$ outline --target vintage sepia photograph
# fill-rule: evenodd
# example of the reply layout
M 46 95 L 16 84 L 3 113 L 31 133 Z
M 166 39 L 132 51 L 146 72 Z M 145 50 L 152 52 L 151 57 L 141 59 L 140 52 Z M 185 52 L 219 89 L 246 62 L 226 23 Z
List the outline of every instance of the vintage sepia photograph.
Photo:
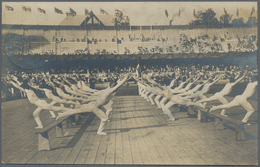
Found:
M 183 2 L 179 1 L 121 2 L 10 2 L 2 2 L 1 105 L 1 132 L 2 164 L 54 164 L 153 165 L 258 165 L 258 103 L 257 99 L 258 77 L 257 55 L 258 47 L 258 1 L 221 1 Z

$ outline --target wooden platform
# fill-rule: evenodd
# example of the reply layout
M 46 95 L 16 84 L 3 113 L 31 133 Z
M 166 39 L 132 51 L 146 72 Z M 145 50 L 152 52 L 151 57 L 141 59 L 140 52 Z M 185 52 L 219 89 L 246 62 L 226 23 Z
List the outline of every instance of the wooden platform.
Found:
M 101 136 L 96 134 L 100 121 L 96 116 L 89 125 L 86 121 L 93 114 L 88 114 L 83 117 L 81 124 L 67 129 L 68 136 L 61 138 L 55 138 L 53 129 L 49 134 L 51 146 L 51 151 L 37 151 L 37 135 L 33 133 L 34 128 L 36 124 L 32 116 L 32 113 L 36 107 L 30 104 L 27 99 L 6 102 L 2 103 L 2 162 L 9 164 L 151 164 L 172 165 L 176 164 L 191 165 L 254 165 L 258 164 L 258 139 L 252 139 L 245 141 L 236 141 L 234 133 L 231 129 L 227 129 L 219 131 L 215 130 L 214 122 L 200 123 L 195 116 L 187 116 L 187 112 L 180 112 L 177 107 L 171 108 L 173 116 L 177 119 L 173 122 L 166 122 L 167 115 L 160 115 L 161 111 L 139 96 L 116 96 L 113 107 L 113 113 L 110 120 L 106 125 L 105 130 L 109 135 Z M 245 130 L 253 136 L 257 136 L 257 113 L 254 113 L 250 120 L 253 125 L 247 126 Z M 233 109 L 227 114 L 239 117 L 243 117 L 246 112 L 238 107 Z M 41 112 L 41 116 L 44 125 L 51 121 L 49 112 Z M 254 107 L 258 104 L 255 102 Z

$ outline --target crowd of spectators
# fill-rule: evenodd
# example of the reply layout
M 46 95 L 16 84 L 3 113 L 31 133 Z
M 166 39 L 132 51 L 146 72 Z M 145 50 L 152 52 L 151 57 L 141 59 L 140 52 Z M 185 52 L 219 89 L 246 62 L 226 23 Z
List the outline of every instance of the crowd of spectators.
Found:
M 45 75 L 53 75 L 57 77 L 74 75 L 78 75 L 82 77 L 85 82 L 91 86 L 89 87 L 95 88 L 95 83 L 101 83 L 108 82 L 112 80 L 116 80 L 123 74 L 131 72 L 132 73 L 136 73 L 136 66 L 120 67 L 115 67 L 112 69 L 103 69 L 97 68 L 89 70 L 87 67 L 82 67 L 80 66 L 74 69 L 66 70 L 63 69 L 59 70 L 52 69 L 38 70 L 15 71 L 13 72 L 6 71 L 8 72 L 2 74 L 1 83 L 2 87 L 1 90 L 2 100 L 11 100 L 21 98 L 25 98 L 27 94 L 25 94 L 16 88 L 11 84 L 8 83 L 8 80 L 14 76 L 19 77 L 26 75 L 40 83 L 43 79 Z M 188 65 L 184 65 L 174 66 L 169 64 L 167 65 L 141 65 L 141 68 L 139 68 L 139 73 L 145 73 L 152 76 L 154 80 L 163 85 L 168 85 L 171 81 L 173 77 L 179 75 L 183 77 L 189 78 L 195 74 L 200 74 L 200 80 L 206 80 L 213 75 L 215 72 L 220 73 L 224 73 L 226 74 L 224 79 L 228 79 L 228 77 L 232 76 L 235 78 L 240 76 L 242 71 L 248 70 L 248 74 L 245 78 L 246 81 L 250 75 L 257 75 L 257 68 L 250 68 L 247 66 L 241 67 L 243 66 L 229 65 L 231 66 L 223 65 Z M 38 92 L 38 93 L 39 96 L 44 96 Z
M 153 54 L 157 53 L 161 54 L 176 53 L 212 53 L 231 52 L 229 51 L 238 52 L 253 52 L 257 49 L 253 43 L 256 39 L 256 35 L 244 36 L 242 40 L 237 36 L 236 42 L 230 42 L 231 38 L 226 36 L 224 33 L 224 38 L 214 36 L 211 40 L 207 34 L 198 36 L 194 38 L 190 37 L 183 33 L 180 36 L 178 44 L 173 45 L 169 46 L 165 44 L 165 47 L 157 46 L 150 48 L 142 46 L 137 46 L 137 51 L 130 50 L 126 47 L 124 48 L 124 52 L 120 54 Z M 134 42 L 150 42 L 154 41 L 159 42 L 165 42 L 169 41 L 168 37 L 157 37 L 159 38 L 151 37 L 146 38 L 143 36 L 140 38 L 133 38 L 129 35 L 129 41 Z M 109 52 L 104 49 L 96 49 L 95 54 L 118 54 L 117 51 L 111 51 Z M 120 44 L 126 40 L 123 38 L 114 37 L 111 42 L 116 42 Z M 101 42 L 101 39 L 99 40 L 93 38 L 92 40 L 87 40 L 91 43 L 98 44 L 98 42 Z M 90 51 L 88 50 L 87 54 L 90 54 Z
M 145 37 L 143 34 L 139 37 L 134 37 L 131 35 L 127 36 L 128 39 L 119 36 L 115 36 L 110 39 L 98 39 L 94 37 L 90 38 L 84 37 L 84 39 L 74 39 L 68 42 L 88 42 L 84 48 L 84 49 L 79 48 L 73 51 L 67 51 L 59 53 L 58 54 L 69 55 L 83 55 L 81 54 L 90 55 L 126 54 L 157 54 L 191 53 L 211 53 L 234 52 L 254 52 L 257 48 L 256 43 L 257 39 L 256 35 L 251 35 L 240 37 L 238 33 L 236 37 L 231 37 L 225 34 L 219 36 L 209 37 L 209 35 L 205 33 L 204 35 L 191 36 L 184 33 L 180 33 L 179 38 L 173 39 L 169 39 L 168 37 L 157 35 L 151 35 L 151 37 Z M 29 37 L 25 38 L 20 35 L 14 34 L 7 34 L 4 40 L 4 46 L 7 53 L 11 53 L 17 55 L 25 54 L 28 55 L 48 55 L 57 54 L 54 49 L 44 49 L 40 52 L 39 46 L 39 42 L 37 42 L 37 48 L 35 50 L 33 42 L 37 39 L 33 37 Z M 107 42 L 117 43 L 117 50 L 112 50 L 108 46 L 104 47 L 102 43 Z M 69 41 L 64 38 L 59 38 L 54 37 L 52 42 L 54 42 L 58 45 L 61 43 L 67 42 Z M 124 44 L 124 49 L 119 49 L 121 44 Z M 141 42 L 143 44 L 138 44 Z M 59 48 L 57 46 L 56 50 Z M 136 43 L 136 45 L 132 44 Z M 98 45 L 94 47 L 94 45 Z

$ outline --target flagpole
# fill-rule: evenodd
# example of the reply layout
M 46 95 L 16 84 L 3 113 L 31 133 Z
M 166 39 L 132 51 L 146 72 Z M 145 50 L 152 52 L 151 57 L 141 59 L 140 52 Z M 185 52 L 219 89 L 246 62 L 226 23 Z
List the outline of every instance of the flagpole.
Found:
M 22 54 L 25 55 L 25 50 L 24 52 L 25 48 L 24 50 L 25 46 L 24 47 L 25 43 L 23 42 L 22 42 Z M 25 36 L 25 31 L 23 26 L 23 24 L 21 28 L 23 29 L 23 39 Z
M 55 48 L 54 47 L 55 51 L 56 52 L 54 52 L 56 56 L 57 54 L 57 50 L 56 37 L 57 39 L 56 35 L 55 22 L 54 24 L 54 33 L 55 37 L 54 42 L 55 46 L 54 44 Z
M 239 11 L 237 7 L 237 14 L 236 14 L 238 18 L 237 19 L 237 27 L 238 27 L 239 15 Z
M 43 33 L 43 29 L 41 27 L 41 41 L 40 50 L 42 53 L 43 42 L 43 38 L 44 34 Z
M 39 25 L 39 17 L 38 19 L 39 14 L 37 10 L 37 19 L 38 17 L 37 21 L 37 25 Z M 38 11 L 38 6 L 37 9 Z
M 7 11 L 4 11 L 4 17 L 6 23 L 5 12 Z
M 238 28 L 239 19 L 238 17 L 237 22 L 237 26 Z
M 152 40 L 152 24 L 150 27 L 151 38 Z
M 21 21 L 23 17 L 24 19 L 24 15 L 23 10 L 22 8 L 22 14 L 21 17 L 22 15 Z
M 130 27 L 130 36 L 131 34 L 131 22 L 129 23 Z
M 140 36 L 141 34 L 141 24 L 140 26 Z

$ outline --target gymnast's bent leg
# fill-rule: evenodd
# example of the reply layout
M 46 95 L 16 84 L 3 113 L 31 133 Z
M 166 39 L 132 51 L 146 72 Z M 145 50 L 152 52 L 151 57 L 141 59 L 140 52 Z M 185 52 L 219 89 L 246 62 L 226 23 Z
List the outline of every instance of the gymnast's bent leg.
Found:
M 175 119 L 171 113 L 170 109 L 169 108 L 173 106 L 175 103 L 171 102 L 170 100 L 163 108 L 164 113 L 166 113 L 169 117 L 168 121 L 174 121 Z

